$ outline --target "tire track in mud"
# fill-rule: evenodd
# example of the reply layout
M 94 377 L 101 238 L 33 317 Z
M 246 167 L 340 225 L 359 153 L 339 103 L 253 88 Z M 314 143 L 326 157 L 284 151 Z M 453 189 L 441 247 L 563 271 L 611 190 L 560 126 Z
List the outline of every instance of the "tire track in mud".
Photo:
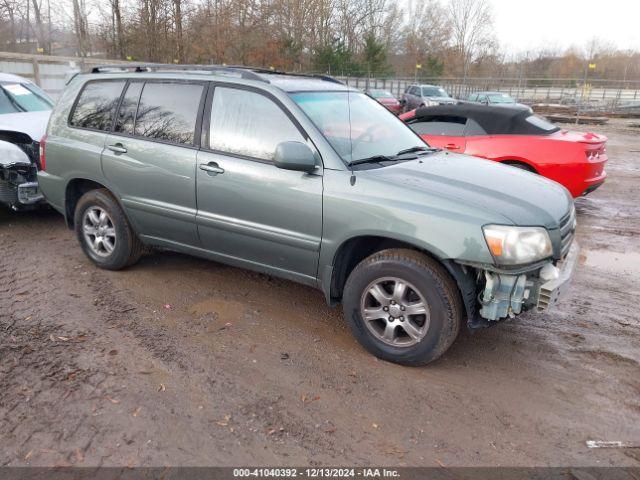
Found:
M 330 425 L 319 427 L 289 409 L 283 396 L 278 394 L 271 395 L 254 388 L 237 377 L 237 370 L 233 364 L 236 360 L 230 358 L 230 363 L 219 355 L 214 362 L 210 361 L 214 353 L 192 348 L 193 344 L 197 344 L 197 339 L 189 338 L 193 333 L 187 325 L 178 326 L 176 331 L 170 331 L 156 319 L 161 315 L 156 315 L 143 305 L 131 302 L 129 292 L 116 286 L 105 276 L 105 272 L 96 269 L 90 276 L 88 284 L 95 296 L 94 304 L 104 312 L 104 321 L 123 331 L 131 333 L 139 344 L 157 360 L 164 363 L 174 376 L 186 376 L 199 394 L 211 398 L 216 405 L 217 415 L 216 428 L 230 426 L 232 434 L 227 440 L 236 441 L 240 437 L 245 445 L 255 445 L 256 453 L 265 450 L 265 444 L 282 451 L 286 457 L 296 450 L 304 457 L 306 450 L 314 455 L 338 460 L 352 448 L 337 448 L 325 431 L 331 429 Z M 233 412 L 232 419 L 226 420 L 227 412 Z M 273 279 L 259 277 L 265 282 Z M 187 354 L 186 345 L 191 345 Z

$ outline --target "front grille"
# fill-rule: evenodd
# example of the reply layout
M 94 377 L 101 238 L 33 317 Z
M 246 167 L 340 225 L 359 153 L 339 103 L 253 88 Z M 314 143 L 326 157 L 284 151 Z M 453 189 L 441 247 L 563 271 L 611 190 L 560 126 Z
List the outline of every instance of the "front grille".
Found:
M 570 212 L 565 215 L 560 221 L 561 250 L 561 258 L 564 258 L 568 252 L 570 248 L 575 234 L 576 216 L 575 208 L 572 206 Z

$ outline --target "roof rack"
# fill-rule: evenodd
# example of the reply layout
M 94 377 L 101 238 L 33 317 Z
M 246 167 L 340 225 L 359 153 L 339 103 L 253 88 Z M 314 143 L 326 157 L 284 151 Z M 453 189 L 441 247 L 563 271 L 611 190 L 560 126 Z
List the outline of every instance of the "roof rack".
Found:
M 325 75 L 297 73 L 292 73 L 279 70 L 236 65 L 229 66 L 223 65 L 166 64 L 152 63 L 124 63 L 122 64 L 112 64 L 98 65 L 91 68 L 91 73 L 107 73 L 116 70 L 129 70 L 135 72 L 166 71 L 196 71 L 216 73 L 223 75 L 236 74 L 241 78 L 269 83 L 269 80 L 259 74 L 268 74 L 283 75 L 315 78 L 326 81 L 343 85 L 344 83 L 332 77 Z
M 337 79 L 327 75 L 317 74 L 293 73 L 280 70 L 274 70 L 270 69 L 249 67 L 241 66 L 234 66 L 230 68 L 241 69 L 248 69 L 256 73 L 270 74 L 283 75 L 303 77 L 314 78 L 338 84 L 345 85 L 345 83 Z
M 90 73 L 109 73 L 109 72 L 126 70 L 138 73 L 154 71 L 198 71 L 216 73 L 223 75 L 235 74 L 244 79 L 255 80 L 270 83 L 265 79 L 248 67 L 230 67 L 219 65 L 186 65 L 147 63 L 127 63 L 125 64 L 112 64 L 98 65 L 91 68 Z

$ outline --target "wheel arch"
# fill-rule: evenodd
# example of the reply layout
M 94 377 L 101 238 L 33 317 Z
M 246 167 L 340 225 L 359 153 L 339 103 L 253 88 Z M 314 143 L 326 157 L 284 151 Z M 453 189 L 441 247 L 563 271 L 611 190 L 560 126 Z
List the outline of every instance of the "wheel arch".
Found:
M 522 165 L 533 173 L 539 174 L 538 168 L 534 164 L 528 160 L 523 158 L 517 158 L 506 158 L 498 160 L 498 162 L 507 165 Z
M 333 305 L 340 303 L 347 278 L 356 265 L 369 256 L 379 251 L 391 248 L 403 248 L 413 250 L 426 255 L 443 266 L 456 283 L 464 305 L 467 321 L 469 326 L 477 322 L 476 289 L 476 279 L 474 270 L 464 267 L 449 259 L 444 258 L 435 252 L 435 249 L 404 240 L 383 235 L 358 235 L 345 240 L 340 245 L 334 254 L 330 281 L 325 283 L 325 294 L 328 302 Z
M 419 244 L 391 236 L 382 234 L 360 234 L 343 240 L 335 251 L 333 255 L 330 281 L 328 285 L 329 291 L 325 293 L 332 303 L 340 300 L 344 286 L 349 275 L 356 265 L 369 256 L 379 251 L 391 248 L 405 248 L 417 251 L 425 254 L 437 261 L 443 263 L 442 256 L 437 254 L 433 248 L 429 248 Z
M 74 216 L 77 203 L 84 194 L 92 190 L 100 189 L 104 189 L 111 193 L 119 204 L 120 204 L 113 192 L 105 185 L 92 179 L 84 178 L 74 178 L 68 182 L 65 188 L 64 209 L 66 223 L 68 228 L 73 229 L 74 225 Z

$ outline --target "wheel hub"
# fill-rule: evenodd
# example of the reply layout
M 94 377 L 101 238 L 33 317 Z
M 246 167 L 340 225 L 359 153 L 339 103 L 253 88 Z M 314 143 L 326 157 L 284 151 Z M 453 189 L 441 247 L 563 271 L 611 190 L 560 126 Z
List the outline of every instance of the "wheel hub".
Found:
M 361 303 L 361 314 L 367 328 L 376 338 L 387 344 L 398 347 L 409 347 L 421 341 L 425 336 L 429 326 L 430 312 L 425 298 L 417 288 L 407 281 L 394 277 L 384 277 L 371 282 L 362 294 Z
M 401 306 L 398 304 L 393 304 L 389 306 L 389 312 L 392 317 L 399 317 L 401 314 Z

